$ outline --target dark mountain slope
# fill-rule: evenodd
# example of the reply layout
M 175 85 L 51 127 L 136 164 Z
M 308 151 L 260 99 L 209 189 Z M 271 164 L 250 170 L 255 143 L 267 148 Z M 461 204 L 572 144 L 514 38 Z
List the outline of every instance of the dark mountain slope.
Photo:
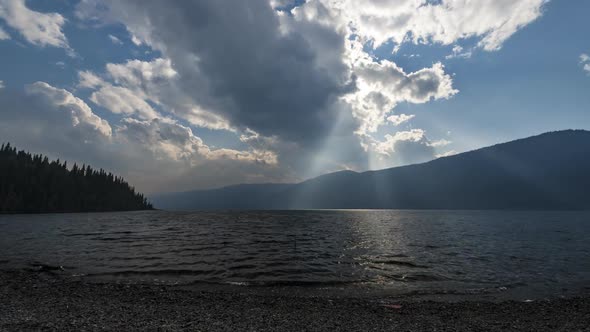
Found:
M 201 209 L 296 209 L 319 208 L 386 208 L 409 209 L 590 209 L 590 131 L 568 130 L 539 135 L 435 160 L 427 163 L 361 173 L 347 171 L 330 174 L 293 185 L 241 185 L 213 190 L 161 195 L 153 198 L 157 207 L 190 210 Z

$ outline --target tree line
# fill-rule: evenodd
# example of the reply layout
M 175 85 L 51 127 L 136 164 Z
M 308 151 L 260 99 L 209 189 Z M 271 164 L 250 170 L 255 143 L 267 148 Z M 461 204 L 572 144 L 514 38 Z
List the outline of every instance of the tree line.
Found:
M 1 146 L 0 151 L 0 213 L 45 213 L 78 212 L 125 211 L 153 209 L 152 205 L 143 194 L 139 193 L 122 178 L 106 172 L 102 169 L 94 170 L 88 165 L 79 166 L 75 164 L 69 169 L 67 162 L 51 161 L 45 156 L 38 154 L 33 155 L 24 151 L 18 151 L 8 143 Z

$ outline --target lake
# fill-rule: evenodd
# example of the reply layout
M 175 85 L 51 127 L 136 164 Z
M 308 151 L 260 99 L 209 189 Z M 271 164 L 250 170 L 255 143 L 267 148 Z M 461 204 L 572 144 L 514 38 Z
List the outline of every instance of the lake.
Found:
M 62 273 L 98 280 L 196 285 L 275 286 L 297 286 L 309 288 L 366 289 L 402 294 L 454 294 L 500 296 L 507 294 L 515 297 L 570 296 L 590 291 L 590 212 L 427 211 L 378 211 L 165 212 L 161 211 L 117 213 L 34 215 L 0 215 L 0 269 L 27 269 L 42 264 L 65 267 Z

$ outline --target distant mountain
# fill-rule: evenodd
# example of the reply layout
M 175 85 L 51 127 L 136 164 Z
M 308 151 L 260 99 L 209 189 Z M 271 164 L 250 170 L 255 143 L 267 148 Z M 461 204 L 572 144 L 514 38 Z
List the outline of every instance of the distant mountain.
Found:
M 187 210 L 232 209 L 421 209 L 590 209 L 590 131 L 567 130 L 548 133 L 438 159 L 426 163 L 360 173 L 345 171 L 322 176 L 297 184 L 267 184 L 231 186 L 219 189 L 157 195 L 152 198 L 158 208 Z
M 152 206 L 142 194 L 138 193 L 123 179 L 103 170 L 95 170 L 88 166 L 79 167 L 75 164 L 69 169 L 66 162 L 52 161 L 41 155 L 33 155 L 24 151 L 18 151 L 9 144 L 3 144 L 0 148 L 0 213 L 43 213 L 76 212 L 123 211 L 152 209 Z

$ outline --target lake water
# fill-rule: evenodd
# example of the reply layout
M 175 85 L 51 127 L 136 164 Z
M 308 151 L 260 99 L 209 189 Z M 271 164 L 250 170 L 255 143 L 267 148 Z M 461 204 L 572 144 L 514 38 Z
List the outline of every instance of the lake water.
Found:
M 526 297 L 574 295 L 590 291 L 590 212 L 422 211 L 336 211 L 208 212 L 186 213 L 155 211 L 149 212 L 0 216 L 0 269 L 33 268 L 39 263 L 63 267 L 66 274 L 124 282 L 176 283 L 197 285 L 226 284 L 246 286 L 297 286 L 340 289 L 363 288 L 403 294 L 519 294 Z

